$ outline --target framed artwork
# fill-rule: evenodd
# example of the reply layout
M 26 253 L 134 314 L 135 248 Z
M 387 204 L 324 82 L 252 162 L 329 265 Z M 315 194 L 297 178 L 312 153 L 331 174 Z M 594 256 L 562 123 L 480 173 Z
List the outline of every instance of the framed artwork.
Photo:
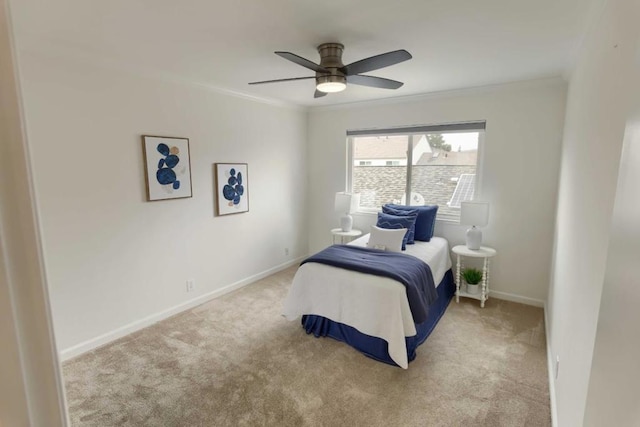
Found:
M 188 138 L 179 138 L 143 135 L 142 140 L 147 196 L 147 201 L 152 201 L 192 197 L 192 189 L 189 142 Z
M 248 212 L 249 208 L 248 199 L 248 165 L 245 163 L 215 163 L 214 168 L 217 216 L 239 213 Z

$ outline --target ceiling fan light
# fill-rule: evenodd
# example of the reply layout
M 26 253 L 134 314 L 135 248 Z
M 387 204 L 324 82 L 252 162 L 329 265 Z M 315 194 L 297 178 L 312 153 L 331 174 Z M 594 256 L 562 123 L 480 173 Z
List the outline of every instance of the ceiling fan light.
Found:
M 317 85 L 316 89 L 319 91 L 327 93 L 333 93 L 342 91 L 346 88 L 346 84 L 339 82 L 324 82 L 326 83 L 321 83 Z
M 316 88 L 319 92 L 332 93 L 343 91 L 346 87 L 346 77 L 334 75 L 328 76 L 321 76 L 316 79 L 317 83 Z

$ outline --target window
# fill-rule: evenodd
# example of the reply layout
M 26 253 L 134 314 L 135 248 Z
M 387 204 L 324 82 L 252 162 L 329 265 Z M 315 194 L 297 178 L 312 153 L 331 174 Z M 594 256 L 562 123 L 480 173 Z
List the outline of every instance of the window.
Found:
M 460 202 L 473 199 L 477 187 L 478 161 L 484 135 L 485 122 L 466 123 L 394 129 L 379 131 L 348 131 L 349 156 L 349 191 L 360 193 L 360 209 L 366 211 L 378 211 L 383 204 L 390 203 L 413 205 L 439 204 L 438 219 L 443 220 L 459 221 Z

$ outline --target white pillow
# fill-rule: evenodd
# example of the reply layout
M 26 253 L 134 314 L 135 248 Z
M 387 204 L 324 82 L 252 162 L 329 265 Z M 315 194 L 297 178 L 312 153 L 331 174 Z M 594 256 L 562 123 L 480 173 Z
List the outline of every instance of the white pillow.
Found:
M 392 252 L 401 252 L 402 246 L 402 242 L 407 230 L 406 228 L 394 229 L 390 229 L 380 228 L 376 226 L 371 226 L 371 232 L 367 246 L 371 248 L 384 250 Z

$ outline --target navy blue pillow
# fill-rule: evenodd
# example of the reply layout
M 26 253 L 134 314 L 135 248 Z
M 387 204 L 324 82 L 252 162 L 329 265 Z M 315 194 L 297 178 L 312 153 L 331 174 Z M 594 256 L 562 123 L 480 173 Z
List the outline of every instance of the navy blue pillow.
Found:
M 418 215 L 415 226 L 415 240 L 429 242 L 432 236 L 433 236 L 438 205 L 410 206 L 390 204 L 386 204 L 385 206 L 398 210 L 418 210 Z
M 381 228 L 390 229 L 395 229 L 406 228 L 407 230 L 403 238 L 402 246 L 402 250 L 405 250 L 408 236 L 408 230 L 415 224 L 416 218 L 415 216 L 401 216 L 391 215 L 379 212 L 376 226 Z
M 418 210 L 414 209 L 410 210 L 403 210 L 397 209 L 387 206 L 382 206 L 382 212 L 386 214 L 397 216 L 414 216 L 417 220 L 418 214 Z M 415 244 L 415 222 L 408 231 L 407 234 L 407 239 L 406 244 Z

